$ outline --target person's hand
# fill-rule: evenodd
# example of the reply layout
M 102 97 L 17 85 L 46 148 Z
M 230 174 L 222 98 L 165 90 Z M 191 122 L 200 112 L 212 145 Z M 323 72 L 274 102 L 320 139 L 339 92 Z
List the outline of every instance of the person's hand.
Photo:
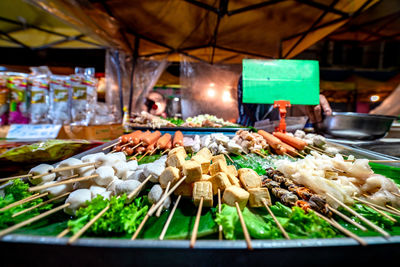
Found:
M 328 116 L 332 114 L 332 111 L 330 106 L 329 103 L 325 97 L 325 96 L 320 94 L 320 104 L 315 106 L 306 106 L 306 113 L 312 123 L 317 123 L 321 122 L 323 118 L 322 114 L 327 115 L 329 115 Z

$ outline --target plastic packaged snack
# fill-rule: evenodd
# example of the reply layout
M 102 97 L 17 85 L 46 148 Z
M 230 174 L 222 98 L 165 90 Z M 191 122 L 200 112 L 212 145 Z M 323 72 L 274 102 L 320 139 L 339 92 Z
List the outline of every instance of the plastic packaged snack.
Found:
M 30 110 L 29 114 L 30 116 L 30 122 L 33 124 L 44 124 L 50 122 L 48 117 L 49 103 L 49 83 L 48 76 L 44 75 L 35 75 L 30 77 Z
M 49 109 L 49 118 L 53 124 L 69 124 L 71 121 L 71 85 L 69 76 L 55 75 L 50 76 L 50 86 Z
M 10 91 L 10 100 L 9 111 L 8 124 L 29 124 L 28 104 L 27 77 L 27 75 L 22 73 L 10 73 L 8 77 L 6 86 Z
M 94 123 L 96 104 L 97 100 L 96 81 L 94 77 L 94 68 L 89 68 L 85 69 L 77 68 L 76 74 L 70 76 L 71 80 L 72 94 L 72 104 L 71 108 L 72 122 L 73 125 L 89 125 Z
M 6 86 L 7 81 L 7 77 L 4 73 L 0 73 L 0 126 L 2 125 L 6 125 L 8 121 L 8 115 L 9 101 L 8 103 L 9 95 L 9 91 Z

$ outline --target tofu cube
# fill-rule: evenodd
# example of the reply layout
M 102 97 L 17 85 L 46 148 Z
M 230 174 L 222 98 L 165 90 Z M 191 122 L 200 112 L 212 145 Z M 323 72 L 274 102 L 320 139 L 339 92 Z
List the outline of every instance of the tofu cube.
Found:
M 212 156 L 211 160 L 213 164 L 214 163 L 220 160 L 224 162 L 226 164 L 227 164 L 225 156 L 222 154 L 218 154 L 220 155 Z
M 180 178 L 180 171 L 179 169 L 175 167 L 170 166 L 166 168 L 165 168 L 163 172 L 161 174 L 159 178 L 159 182 L 162 188 L 166 188 L 169 181 L 170 183 L 171 181 L 171 188 Z
M 238 173 L 236 167 L 233 165 L 229 165 L 227 166 L 228 172 L 228 173 L 236 177 L 238 176 Z
M 239 187 L 234 186 L 230 186 L 225 190 L 222 198 L 222 202 L 230 206 L 236 207 L 235 202 L 238 202 L 240 209 L 242 210 L 246 207 L 249 197 L 250 194 L 245 190 Z
M 181 195 L 183 197 L 190 197 L 192 196 L 193 188 L 193 184 L 190 184 L 183 182 L 175 189 L 174 193 L 176 196 Z
M 209 171 L 211 176 L 213 176 L 218 173 L 221 172 L 228 173 L 227 165 L 226 162 L 220 161 L 220 160 L 216 162 L 211 164 Z
M 256 188 L 262 187 L 261 186 L 261 178 L 254 170 L 246 168 L 243 168 L 238 170 L 238 175 L 241 182 L 241 183 L 245 189 Z
M 185 147 L 175 147 L 177 148 L 173 148 L 168 154 L 168 156 L 171 156 L 175 154 L 182 156 L 185 160 L 187 156 L 187 154 L 184 148 Z
M 194 183 L 193 192 L 193 200 L 195 205 L 198 206 L 200 202 L 201 198 L 203 198 L 203 206 L 207 207 L 211 207 L 214 205 L 213 204 L 212 183 L 208 181 L 199 181 Z
M 235 176 L 234 176 L 231 174 L 227 174 L 229 180 L 232 185 L 236 186 L 241 187 L 239 179 Z
M 202 169 L 202 173 L 204 174 L 208 174 L 209 169 L 210 165 L 210 160 L 209 160 L 205 158 L 200 155 L 201 156 L 194 155 L 191 160 L 196 162 L 200 164 Z
M 205 147 L 203 148 L 195 154 L 197 155 L 195 156 L 201 156 L 209 161 L 211 161 L 212 157 L 212 153 L 211 152 L 208 148 Z
M 269 188 L 250 188 L 252 189 L 248 189 L 249 195 L 250 193 L 249 200 L 249 206 L 252 207 L 264 207 L 263 200 L 264 198 L 266 202 L 270 207 L 271 203 L 270 195 L 268 189 Z
M 167 166 L 170 166 L 175 167 L 180 169 L 184 163 L 185 161 L 185 157 L 184 157 L 180 154 L 173 154 L 169 156 L 168 157 L 166 163 Z
M 213 189 L 213 193 L 214 195 L 218 193 L 218 187 L 222 193 L 225 189 L 232 185 L 229 180 L 228 176 L 224 173 L 222 172 L 218 172 L 220 173 L 215 174 L 211 179 Z
M 208 181 L 212 182 L 211 179 L 213 177 L 209 176 L 211 175 L 203 174 L 201 180 L 199 181 Z
M 185 161 L 182 167 L 183 174 L 187 177 L 186 178 L 185 182 L 188 183 L 192 183 L 201 180 L 202 176 L 202 172 L 201 165 L 198 163 L 194 161 Z

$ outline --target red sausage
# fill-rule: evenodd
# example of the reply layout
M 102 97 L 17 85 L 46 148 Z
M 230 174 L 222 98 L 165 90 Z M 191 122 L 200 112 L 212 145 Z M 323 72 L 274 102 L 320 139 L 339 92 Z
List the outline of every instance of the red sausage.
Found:
M 156 142 L 160 138 L 161 134 L 159 131 L 153 131 L 155 132 L 151 133 L 143 138 L 142 141 L 145 146 L 147 146 Z
M 176 131 L 174 135 L 173 142 L 173 147 L 183 146 L 183 135 L 181 131 Z
M 166 145 L 170 142 L 171 138 L 171 135 L 168 133 L 165 134 L 157 140 L 157 148 L 160 149 L 165 149 Z
M 306 142 L 302 140 L 288 135 L 284 133 L 279 132 L 275 132 L 272 134 L 278 138 L 285 143 L 286 143 L 299 150 L 303 150 L 307 145 L 307 143 Z
M 263 130 L 259 130 L 258 133 L 266 140 L 269 145 L 270 146 L 275 150 L 279 150 L 279 147 L 280 149 L 282 143 L 279 139 L 275 137 L 271 134 Z

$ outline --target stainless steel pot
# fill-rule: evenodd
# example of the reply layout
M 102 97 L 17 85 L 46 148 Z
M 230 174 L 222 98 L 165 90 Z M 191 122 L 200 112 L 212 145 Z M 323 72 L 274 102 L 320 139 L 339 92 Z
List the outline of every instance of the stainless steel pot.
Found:
M 322 122 L 316 125 L 318 131 L 332 137 L 354 140 L 373 140 L 384 137 L 389 130 L 393 122 L 397 117 L 392 116 L 374 115 L 358 113 L 344 112 L 333 112 L 332 116 L 326 116 Z

